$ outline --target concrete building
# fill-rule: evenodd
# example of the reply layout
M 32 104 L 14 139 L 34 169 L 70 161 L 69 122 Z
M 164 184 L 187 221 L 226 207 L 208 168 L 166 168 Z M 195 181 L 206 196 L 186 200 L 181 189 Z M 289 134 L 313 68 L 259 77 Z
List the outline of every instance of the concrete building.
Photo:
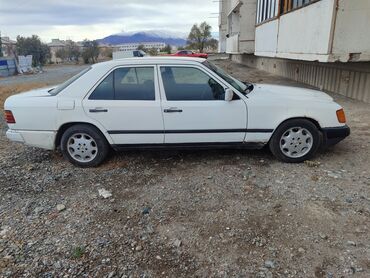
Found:
M 155 49 L 159 50 L 163 49 L 166 45 L 165 43 L 161 42 L 144 42 L 140 43 L 128 43 L 122 44 L 115 46 L 116 49 L 117 47 L 119 51 L 130 51 L 137 50 L 137 48 L 141 45 L 142 45 L 147 49 L 155 48 Z
M 221 0 L 219 24 L 220 34 L 220 51 L 230 54 L 232 59 L 239 62 L 311 85 L 324 90 L 337 93 L 370 103 L 370 0 L 225 0 Z
M 9 37 L 1 37 L 0 44 L 1 42 L 1 47 L 3 56 L 6 57 L 14 57 L 16 45 L 16 41 L 11 40 Z

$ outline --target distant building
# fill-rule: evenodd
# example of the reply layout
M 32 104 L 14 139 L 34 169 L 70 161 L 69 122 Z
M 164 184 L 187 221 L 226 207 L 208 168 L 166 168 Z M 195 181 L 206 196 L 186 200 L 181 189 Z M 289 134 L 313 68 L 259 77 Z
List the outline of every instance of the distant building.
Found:
M 220 4 L 219 30 L 220 34 L 219 51 L 230 54 L 233 60 L 317 87 L 326 91 L 338 93 L 370 103 L 370 0 L 346 0 L 222 0 Z
M 129 43 L 117 45 L 116 44 L 115 49 L 117 49 L 120 51 L 128 51 L 137 50 L 137 49 L 141 44 L 144 48 L 149 49 L 154 48 L 158 50 L 165 48 L 166 44 L 162 42 L 144 42 L 140 43 Z
M 2 52 L 4 57 L 14 57 L 16 46 L 16 41 L 11 40 L 9 37 L 1 37 L 1 46 Z
M 49 49 L 50 47 L 50 52 L 51 56 L 50 61 L 54 63 L 61 63 L 62 61 L 60 58 L 56 57 L 57 50 L 64 49 L 66 45 L 66 42 L 58 39 L 52 39 L 51 43 L 48 43 Z

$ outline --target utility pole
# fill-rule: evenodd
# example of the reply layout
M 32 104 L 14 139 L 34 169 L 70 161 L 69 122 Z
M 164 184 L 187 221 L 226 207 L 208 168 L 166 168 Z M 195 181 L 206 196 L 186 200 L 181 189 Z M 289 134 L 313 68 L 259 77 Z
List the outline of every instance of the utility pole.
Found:
M 2 46 L 1 32 L 0 30 L 0 57 L 3 57 Z

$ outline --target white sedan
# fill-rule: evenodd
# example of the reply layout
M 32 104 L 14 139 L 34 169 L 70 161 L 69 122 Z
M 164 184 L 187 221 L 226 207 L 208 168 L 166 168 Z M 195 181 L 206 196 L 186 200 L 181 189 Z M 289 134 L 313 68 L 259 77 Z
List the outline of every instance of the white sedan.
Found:
M 177 148 L 261 148 L 268 144 L 274 156 L 285 162 L 301 162 L 312 157 L 321 145 L 334 145 L 350 134 L 342 107 L 334 102 L 332 98 L 323 92 L 300 88 L 271 85 L 244 83 L 234 78 L 207 60 L 194 58 L 149 57 L 116 60 L 93 65 L 59 86 L 30 91 L 9 97 L 5 103 L 5 117 L 9 128 L 6 134 L 11 141 L 21 142 L 31 146 L 52 150 L 60 148 L 65 158 L 77 166 L 84 167 L 96 166 L 103 162 L 111 148 L 118 150 L 132 149 Z

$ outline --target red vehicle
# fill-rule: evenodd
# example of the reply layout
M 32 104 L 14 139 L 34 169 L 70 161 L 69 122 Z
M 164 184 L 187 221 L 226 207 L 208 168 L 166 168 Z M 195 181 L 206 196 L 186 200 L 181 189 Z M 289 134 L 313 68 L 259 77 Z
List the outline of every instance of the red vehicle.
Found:
M 170 55 L 173 56 L 184 56 L 188 57 L 203 58 L 207 59 L 208 58 L 208 54 L 204 53 L 196 53 L 192 51 L 186 50 L 181 50 L 179 51 L 178 51 L 174 54 Z

